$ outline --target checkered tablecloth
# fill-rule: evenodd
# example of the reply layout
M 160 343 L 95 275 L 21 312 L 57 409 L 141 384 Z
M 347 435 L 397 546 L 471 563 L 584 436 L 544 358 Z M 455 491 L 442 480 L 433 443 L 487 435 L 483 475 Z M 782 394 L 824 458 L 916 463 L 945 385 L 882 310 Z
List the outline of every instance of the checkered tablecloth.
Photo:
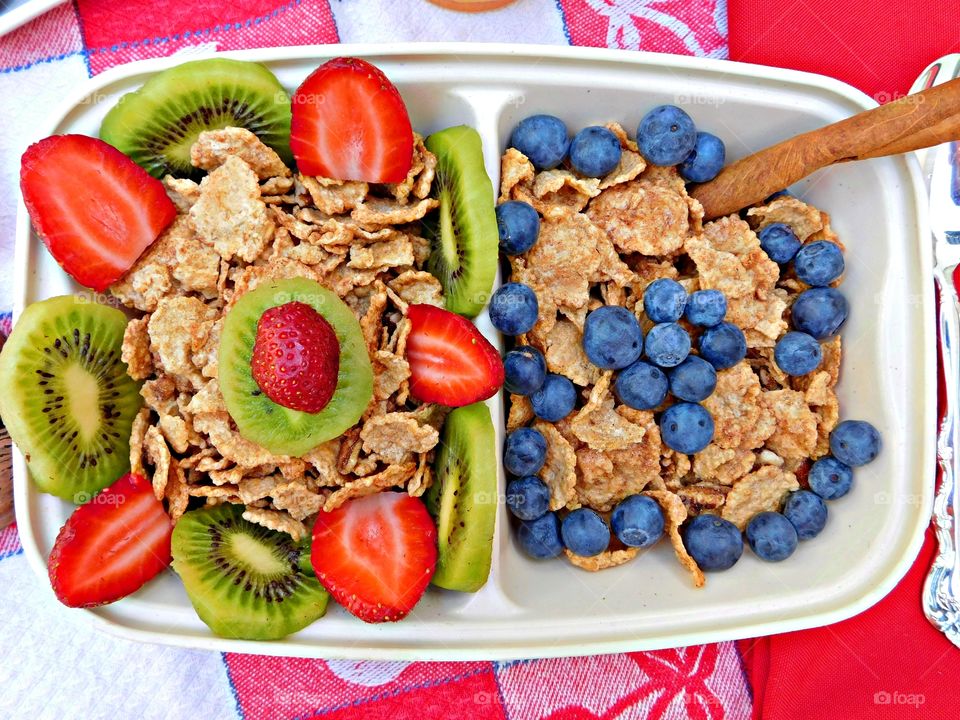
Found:
M 513 720 L 596 718 L 749 718 L 752 701 L 737 651 L 732 642 L 657 652 L 502 663 L 352 662 L 259 657 L 139 645 L 96 633 L 78 613 L 64 610 L 26 564 L 13 527 L 0 534 L 0 590 L 5 616 L 0 626 L 0 717 L 47 718 L 309 718 L 509 718 Z M 444 40 L 588 45 L 726 57 L 726 0 L 520 0 L 502 11 L 473 15 L 453 13 L 418 0 L 236 0 L 227 4 L 203 0 L 77 0 L 60 6 L 0 40 L 0 184 L 0 311 L 10 306 L 10 276 L 19 158 L 28 139 L 65 93 L 87 78 L 121 63 L 180 52 L 197 46 L 219 50 L 326 43 Z

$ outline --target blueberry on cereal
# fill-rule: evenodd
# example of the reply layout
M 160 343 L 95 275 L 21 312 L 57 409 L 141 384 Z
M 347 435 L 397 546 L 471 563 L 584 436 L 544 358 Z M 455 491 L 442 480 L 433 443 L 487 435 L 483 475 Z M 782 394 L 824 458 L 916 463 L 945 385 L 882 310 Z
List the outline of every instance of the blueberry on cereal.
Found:
M 649 319 L 655 323 L 664 323 L 675 322 L 682 317 L 687 301 L 687 293 L 683 286 L 674 280 L 667 278 L 660 278 L 649 284 L 644 291 L 643 300 L 644 311 Z
M 505 355 L 503 360 L 504 370 L 504 386 L 509 393 L 525 396 L 538 390 L 543 384 L 546 374 L 546 363 L 543 355 L 537 348 L 530 346 L 519 346 Z
M 589 177 L 600 178 L 613 171 L 619 164 L 622 153 L 620 142 L 616 135 L 607 128 L 600 126 L 591 126 L 583 129 L 575 135 L 569 146 L 569 158 L 571 166 L 580 174 Z
M 498 227 L 500 248 L 503 253 L 510 256 L 522 254 L 531 249 L 539 237 L 540 223 L 540 217 L 536 210 L 530 205 L 521 201 L 507 201 L 496 207 L 496 214 Z
M 676 367 L 669 371 L 669 378 L 670 392 L 677 398 L 684 401 L 697 403 L 704 400 L 712 394 L 717 384 L 717 376 L 716 371 L 710 363 L 697 356 L 690 355 Z
M 526 427 L 515 430 L 507 435 L 504 444 L 504 466 L 508 472 L 519 477 L 536 474 L 542 467 L 546 457 L 547 443 L 542 433 L 535 429 Z
M 822 531 L 826 523 L 828 515 L 827 508 L 822 498 L 815 493 L 807 490 L 797 490 L 789 494 L 784 506 L 783 514 L 794 526 L 800 540 L 812 539 Z
M 678 168 L 681 177 L 688 182 L 700 183 L 709 181 L 717 176 L 725 164 L 725 146 L 722 140 L 713 134 L 705 132 L 697 132 L 696 137 L 695 147 Z
M 536 323 L 539 311 L 538 301 L 535 293 L 530 287 L 521 283 L 510 282 L 500 287 L 491 297 L 488 311 L 491 322 L 499 331 L 506 335 L 514 336 L 529 332 Z
M 678 165 L 690 155 L 696 144 L 696 130 L 694 122 L 686 112 L 673 105 L 662 105 L 652 109 L 642 118 L 637 131 L 637 141 L 640 151 L 644 158 L 655 165 L 668 166 Z
M 613 510 L 610 519 L 612 531 L 620 542 L 629 547 L 646 548 L 652 546 L 662 537 L 665 527 L 665 522 L 662 509 L 658 503 L 649 497 L 641 495 L 631 495 L 622 500 Z
M 819 341 L 836 334 L 847 318 L 849 309 L 846 298 L 837 289 L 826 287 L 822 288 L 818 287 L 807 290 L 800 294 L 791 309 L 791 317 L 795 328 L 812 336 Z
M 838 245 L 832 242 L 822 240 L 806 244 L 799 249 L 794 258 L 794 270 L 799 279 L 810 286 L 819 287 L 828 286 L 843 274 L 845 266 L 843 254 Z
M 768 562 L 779 562 L 791 556 L 797 547 L 799 538 L 796 530 L 792 523 L 782 514 L 770 511 L 766 511 L 758 514 L 751 519 L 746 528 L 745 533 L 748 545 L 757 557 Z
M 743 551 L 743 541 L 740 531 L 733 523 L 714 515 L 704 514 L 695 517 L 683 528 L 682 535 L 684 547 L 703 571 L 721 571 L 731 568 L 740 558 Z
M 822 361 L 822 350 L 817 340 L 807 333 L 792 331 L 787 333 L 777 341 L 774 352 L 774 358 L 777 365 L 786 375 L 797 376 L 806 375 L 818 368 Z
M 506 499 L 506 505 L 509 511 L 520 520 L 528 521 L 535 520 L 545 514 L 549 510 L 550 490 L 537 476 L 528 476 L 512 480 L 507 484 Z
M 880 432 L 870 422 L 848 420 L 839 423 L 830 436 L 830 448 L 834 457 L 844 463 L 852 467 L 863 466 L 876 458 L 882 447 Z
M 660 416 L 660 431 L 663 442 L 674 451 L 684 454 L 693 454 L 701 451 L 712 441 L 714 434 L 714 424 L 713 419 L 708 410 L 701 405 L 693 403 L 683 402 L 671 406 Z
M 739 327 L 729 322 L 723 322 L 715 326 L 707 329 L 701 336 L 699 342 L 699 351 L 701 356 L 713 365 L 716 370 L 722 370 L 734 366 L 746 356 L 747 349 L 745 336 Z
M 785 264 L 794 258 L 801 246 L 801 242 L 791 228 L 785 224 L 777 222 L 765 226 L 759 233 L 759 239 L 761 247 L 772 260 L 780 264 Z
M 537 171 L 555 169 L 566 157 L 569 145 L 568 131 L 563 121 L 553 115 L 539 114 L 525 118 L 514 129 L 510 138 L 510 145 L 518 150 L 530 160 Z
M 669 386 L 668 378 L 660 368 L 642 361 L 637 361 L 619 373 L 614 383 L 614 394 L 621 403 L 638 410 L 648 410 L 658 407 L 665 400 Z
M 646 356 L 653 363 L 663 368 L 668 368 L 677 366 L 688 356 L 691 349 L 691 340 L 689 335 L 683 327 L 674 322 L 657 324 L 648 332 L 646 340 Z
M 542 420 L 549 422 L 557 422 L 573 412 L 577 396 L 576 390 L 569 379 L 561 375 L 548 373 L 541 388 L 530 396 L 531 405 L 535 415 Z
M 561 554 L 563 550 L 563 545 L 560 534 L 560 525 L 557 516 L 554 512 L 548 512 L 534 520 L 520 522 L 517 533 L 517 540 L 522 550 L 531 557 L 537 559 L 546 559 L 553 558 Z
M 572 511 L 563 520 L 561 524 L 561 536 L 565 547 L 575 554 L 584 557 L 591 557 L 597 555 L 605 550 L 609 544 L 611 535 L 608 526 L 601 516 L 594 510 L 583 507 Z
M 619 369 L 627 367 L 638 359 L 643 349 L 643 334 L 638 320 L 635 315 L 625 308 L 618 306 L 603 306 L 588 314 L 585 321 L 582 344 L 586 355 L 593 364 L 604 369 Z
M 702 327 L 712 327 L 722 322 L 727 310 L 727 298 L 720 290 L 697 290 L 689 296 L 685 308 L 684 315 L 691 324 Z
M 831 456 L 825 456 L 813 463 L 808 476 L 808 481 L 811 490 L 825 500 L 833 500 L 842 497 L 848 493 L 852 487 L 853 473 L 850 466 Z

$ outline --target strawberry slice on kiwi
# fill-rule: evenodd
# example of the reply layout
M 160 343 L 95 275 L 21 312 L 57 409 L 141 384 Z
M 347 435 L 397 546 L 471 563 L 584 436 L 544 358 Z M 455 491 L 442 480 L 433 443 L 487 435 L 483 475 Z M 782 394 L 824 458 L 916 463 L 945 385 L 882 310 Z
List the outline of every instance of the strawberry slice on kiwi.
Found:
M 115 601 L 136 591 L 171 563 L 171 541 L 173 525 L 162 504 L 155 496 L 150 482 L 140 475 L 128 473 L 76 510 L 61 529 L 48 561 L 48 572 L 56 597 L 69 607 L 92 607 Z
M 342 57 L 333 59 L 322 65 L 309 76 L 293 95 L 290 145 L 300 171 L 304 174 L 344 180 L 378 183 L 399 183 L 405 179 L 412 165 L 413 151 L 413 133 L 406 107 L 397 89 L 378 68 L 359 58 Z
M 175 218 L 177 209 L 167 195 L 162 184 L 120 151 L 99 139 L 78 135 L 60 135 L 46 138 L 28 148 L 21 159 L 21 191 L 34 228 L 58 263 L 78 282 L 97 291 L 103 291 L 130 269 L 142 253 Z

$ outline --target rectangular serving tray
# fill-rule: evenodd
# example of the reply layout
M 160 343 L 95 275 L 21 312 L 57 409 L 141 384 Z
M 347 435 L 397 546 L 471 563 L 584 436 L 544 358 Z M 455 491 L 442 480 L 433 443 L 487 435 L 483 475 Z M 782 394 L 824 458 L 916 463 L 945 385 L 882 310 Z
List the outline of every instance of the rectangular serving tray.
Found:
M 834 228 L 847 247 L 847 278 L 843 286 L 852 314 L 843 331 L 844 353 L 839 392 L 842 418 L 869 419 L 882 431 L 885 447 L 877 462 L 857 470 L 854 491 L 832 504 L 825 531 L 780 565 L 764 564 L 747 551 L 733 570 L 709 575 L 705 589 L 695 590 L 665 541 L 625 566 L 593 574 L 574 568 L 564 561 L 534 562 L 518 551 L 503 504 L 498 512 L 492 573 L 484 589 L 473 595 L 431 589 L 408 619 L 396 624 L 366 625 L 332 604 L 328 616 L 281 642 L 250 642 L 216 638 L 196 616 L 177 577 L 170 571 L 130 598 L 95 610 L 61 610 L 85 615 L 100 629 L 126 638 L 196 648 L 295 656 L 364 659 L 513 659 L 661 648 L 777 633 L 832 623 L 862 611 L 883 597 L 906 571 L 918 550 L 929 515 L 935 468 L 935 352 L 932 259 L 922 180 L 912 156 L 844 164 L 821 172 L 794 187 L 799 196 L 832 214 Z M 335 55 L 360 55 L 380 66 L 402 91 L 415 128 L 424 135 L 463 122 L 482 134 L 487 171 L 497 182 L 500 155 L 516 122 L 535 111 L 557 114 L 573 129 L 616 119 L 632 133 L 644 111 L 662 102 L 681 104 L 700 126 L 724 138 L 731 161 L 799 132 L 806 131 L 875 105 L 866 95 L 833 79 L 785 70 L 687 57 L 574 48 L 490 45 L 410 44 L 298 47 L 227 53 L 234 58 L 265 62 L 291 91 L 319 64 Z M 72 95 L 36 136 L 73 132 L 97 135 L 102 117 L 121 94 L 139 87 L 150 75 L 183 61 L 168 58 L 123 65 L 92 79 Z M 24 550 L 41 583 L 48 585 L 45 560 L 71 506 L 34 490 L 18 453 L 14 465 L 17 517 Z M 29 302 L 79 290 L 45 251 L 20 203 L 16 243 L 17 286 L 15 315 Z M 503 399 L 497 396 L 488 402 L 497 425 L 497 453 L 502 446 Z M 477 323 L 491 341 L 500 342 L 485 313 Z

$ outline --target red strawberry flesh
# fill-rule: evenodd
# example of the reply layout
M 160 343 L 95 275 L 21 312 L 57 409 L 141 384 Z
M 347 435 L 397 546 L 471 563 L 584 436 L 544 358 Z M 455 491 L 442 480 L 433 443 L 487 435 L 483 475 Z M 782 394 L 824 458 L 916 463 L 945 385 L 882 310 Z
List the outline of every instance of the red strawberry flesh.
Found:
M 408 114 L 398 90 L 377 67 L 361 59 L 340 57 L 330 60 L 312 73 L 297 90 L 292 99 L 291 148 L 300 171 L 305 174 L 330 178 L 378 183 L 399 183 L 405 179 L 412 165 L 414 138 Z
M 151 484 L 139 474 L 127 474 L 85 504 L 77 508 L 60 531 L 48 561 L 48 572 L 55 594 L 62 603 L 71 607 L 92 607 L 115 601 L 136 591 L 170 564 L 172 523 L 161 502 L 155 497 Z
M 459 315 L 431 305 L 410 305 L 407 313 L 412 325 L 406 349 L 411 372 L 410 392 L 417 400 L 457 407 L 487 399 L 496 393 L 503 384 L 504 372 L 500 355 L 469 320 Z
M 317 577 L 338 603 L 365 622 L 384 622 L 400 620 L 407 615 L 421 598 L 434 573 L 437 557 L 436 528 L 423 503 L 407 494 L 389 491 L 350 500 L 332 512 L 320 511 L 314 526 L 311 559 Z
M 327 320 L 308 304 L 300 302 L 292 302 L 266 310 L 259 319 L 251 364 L 253 377 L 262 391 L 274 402 L 288 408 L 309 413 L 318 413 L 328 404 L 336 389 L 338 378 L 340 358 L 339 342 L 334 330 Z
M 99 139 L 78 135 L 51 136 L 29 147 L 21 159 L 21 191 L 34 228 L 58 263 L 80 283 L 97 291 L 104 290 L 129 270 L 143 252 L 176 217 L 176 208 L 167 195 L 162 184 L 121 152 Z

